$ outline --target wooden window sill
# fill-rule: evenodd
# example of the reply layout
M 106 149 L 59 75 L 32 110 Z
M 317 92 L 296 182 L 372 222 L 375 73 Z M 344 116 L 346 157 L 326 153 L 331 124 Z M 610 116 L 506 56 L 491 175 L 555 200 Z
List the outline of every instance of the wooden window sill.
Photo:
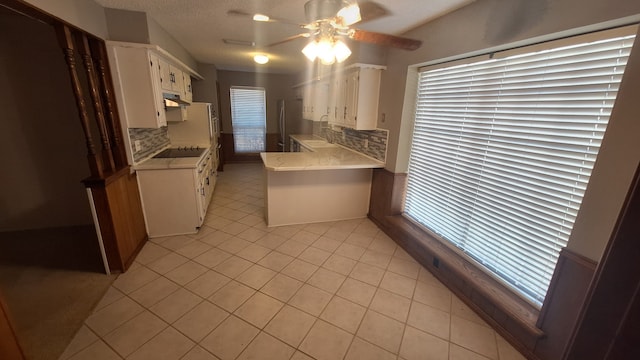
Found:
M 415 224 L 401 215 L 392 215 L 385 219 L 388 234 L 466 303 L 489 323 L 495 327 L 500 327 L 510 333 L 515 333 L 530 340 L 525 342 L 532 345 L 546 334 L 536 326 L 539 315 L 539 310 L 518 296 L 505 286 L 479 268 L 476 264 L 460 255 Z M 438 266 L 433 265 L 436 258 Z

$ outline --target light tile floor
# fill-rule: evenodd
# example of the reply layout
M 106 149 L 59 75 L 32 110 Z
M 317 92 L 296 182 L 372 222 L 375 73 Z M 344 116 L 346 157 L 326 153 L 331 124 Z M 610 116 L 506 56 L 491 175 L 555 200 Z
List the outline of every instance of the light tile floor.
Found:
M 60 358 L 64 360 L 139 359 L 178 359 L 193 360 L 216 359 L 316 359 L 320 360 L 385 359 L 491 359 L 508 360 L 524 358 L 453 294 L 367 219 L 267 228 L 263 219 L 262 167 L 257 165 L 227 165 L 220 175 L 205 223 L 198 234 L 151 239 L 145 246 L 128 272 L 118 277 Z

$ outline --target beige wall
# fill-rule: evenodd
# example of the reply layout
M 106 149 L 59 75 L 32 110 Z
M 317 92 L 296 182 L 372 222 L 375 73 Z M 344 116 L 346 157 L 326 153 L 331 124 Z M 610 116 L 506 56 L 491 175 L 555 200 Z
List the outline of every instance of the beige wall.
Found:
M 205 102 L 212 103 L 215 116 L 218 116 L 219 112 L 219 105 L 217 99 L 217 90 L 216 85 L 218 78 L 217 69 L 215 65 L 209 64 L 198 63 L 199 73 L 205 78 L 202 80 L 192 80 L 193 96 L 193 100 L 199 102 Z
M 170 34 L 163 28 L 152 18 L 147 15 L 147 20 L 150 43 L 159 46 L 173 55 L 195 71 L 198 71 L 197 62 L 185 48 Z
M 92 224 L 86 192 L 80 181 L 89 175 L 82 133 L 65 63 L 52 27 L 19 15 L 1 15 L 0 20 L 0 31 L 3 35 L 0 41 L 0 87 L 5 90 L 0 97 L 0 106 L 2 113 L 0 120 L 0 165 L 2 172 L 0 184 L 0 231 Z
M 104 8 L 92 0 L 24 0 L 40 9 L 64 20 L 102 39 L 111 40 L 147 43 L 158 45 L 193 69 L 197 71 L 197 62 L 185 48 L 170 34 L 153 19 L 144 13 Z
M 227 133 L 232 132 L 229 90 L 231 86 L 249 86 L 264 87 L 266 91 L 266 97 L 267 133 L 278 133 L 278 125 L 277 102 L 280 99 L 294 99 L 294 93 L 292 87 L 296 79 L 294 75 L 269 74 L 248 72 L 226 71 L 218 71 L 218 80 L 220 84 L 220 112 L 223 131 Z
M 25 2 L 30 3 L 46 12 L 66 21 L 98 37 L 105 39 L 107 38 L 108 31 L 103 7 L 92 0 L 24 0 Z
M 108 40 L 139 43 L 150 43 L 149 33 L 147 25 L 147 16 L 145 12 L 132 11 L 108 8 L 104 9 L 107 22 L 108 34 Z
M 545 1 L 515 0 L 478 0 L 468 6 L 446 15 L 409 32 L 406 36 L 424 40 L 422 47 L 415 51 L 389 50 L 387 68 L 383 73 L 379 112 L 385 114 L 386 122 L 379 122 L 378 127 L 390 130 L 387 169 L 396 172 L 406 172 L 412 127 L 412 115 L 414 107 L 416 65 L 442 59 L 473 55 L 535 42 L 584 32 L 640 18 L 640 2 L 633 0 L 590 1 L 578 0 L 549 0 Z M 640 65 L 640 56 L 634 56 L 630 63 L 609 128 L 602 150 L 572 236 L 568 246 L 575 251 L 594 260 L 599 260 L 608 240 L 635 170 L 640 159 L 640 141 L 632 141 L 640 136 L 640 122 L 634 121 L 634 114 L 640 113 L 637 96 L 640 86 L 640 76 L 632 75 Z

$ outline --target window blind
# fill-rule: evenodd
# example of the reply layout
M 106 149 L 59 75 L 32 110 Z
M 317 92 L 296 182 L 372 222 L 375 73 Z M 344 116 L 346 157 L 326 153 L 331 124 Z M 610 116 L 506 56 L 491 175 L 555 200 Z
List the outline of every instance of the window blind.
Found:
M 634 38 L 628 36 L 431 70 L 422 70 L 419 74 L 416 110 L 404 211 L 406 215 L 454 245 L 536 305 L 542 305 L 560 251 L 567 243 L 602 141 Z
M 231 87 L 230 92 L 232 123 L 234 138 L 235 153 L 252 153 L 265 152 L 266 118 L 265 92 L 264 88 L 243 87 Z

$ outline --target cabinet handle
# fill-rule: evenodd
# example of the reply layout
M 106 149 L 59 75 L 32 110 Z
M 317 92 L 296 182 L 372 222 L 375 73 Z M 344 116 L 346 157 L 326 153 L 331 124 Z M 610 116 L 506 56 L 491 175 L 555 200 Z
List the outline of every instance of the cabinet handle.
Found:
M 346 119 L 347 109 L 346 105 L 344 108 L 343 120 L 344 119 Z

